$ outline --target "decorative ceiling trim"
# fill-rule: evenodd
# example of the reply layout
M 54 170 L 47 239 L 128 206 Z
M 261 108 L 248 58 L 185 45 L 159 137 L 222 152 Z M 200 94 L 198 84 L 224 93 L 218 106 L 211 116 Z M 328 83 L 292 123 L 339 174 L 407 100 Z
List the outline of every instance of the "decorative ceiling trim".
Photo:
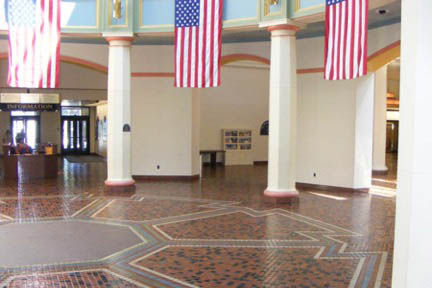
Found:
M 108 73 L 108 67 L 107 67 L 103 65 L 80 58 L 69 56 L 62 55 L 61 57 L 60 55 L 60 61 L 66 63 L 78 65 L 82 67 L 97 71 L 106 74 Z
M 226 55 L 221 57 L 221 65 L 226 65 L 233 62 L 242 61 L 251 61 L 260 63 L 268 65 L 270 65 L 270 60 L 264 57 L 254 55 L 250 54 L 229 54 L 231 55 Z
M 400 47 L 401 41 L 399 40 L 377 51 L 368 57 L 368 72 L 374 72 L 386 65 L 392 61 L 400 57 Z M 301 69 L 297 70 L 297 73 L 300 74 L 323 73 L 325 68 L 318 67 L 320 68 L 315 68 Z
M 106 74 L 108 73 L 108 67 L 97 63 L 80 58 L 71 56 L 61 55 L 60 57 L 60 61 L 66 63 L 78 65 L 85 68 L 100 72 Z M 240 61 L 252 61 L 268 65 L 270 65 L 270 60 L 264 57 L 259 56 L 250 54 L 230 54 L 221 57 L 221 65 L 226 65 L 233 62 Z M 131 75 L 133 77 L 154 77 L 161 78 L 174 77 L 175 74 L 171 72 L 132 72 Z M 6 53 L 0 53 L 0 59 L 8 59 L 8 54 Z
M 175 77 L 175 73 L 171 72 L 132 72 L 131 75 L 132 77 L 141 78 L 173 78 Z
M 400 41 L 397 41 L 377 51 L 368 57 L 368 71 L 373 72 L 377 71 L 377 70 L 400 56 Z M 270 65 L 270 59 L 256 55 L 236 53 L 238 54 L 230 54 L 221 57 L 221 65 L 225 65 L 239 61 L 252 61 L 267 65 Z M 86 68 L 106 74 L 108 73 L 108 67 L 97 63 L 80 58 L 63 55 L 60 57 L 61 62 L 78 65 Z M 171 78 L 175 76 L 175 74 L 171 72 L 132 72 L 131 77 L 154 78 Z M 301 74 L 324 73 L 324 67 L 317 67 L 315 68 L 306 68 L 297 70 L 297 74 Z M 7 53 L 0 53 L 0 59 L 7 59 L 8 57 Z
M 86 68 L 106 74 L 108 73 L 108 67 L 105 66 L 97 63 L 80 58 L 70 56 L 62 55 L 60 57 L 60 61 L 66 63 L 73 64 Z M 0 59 L 7 59 L 9 54 L 5 53 L 0 53 Z
M 299 69 L 297 70 L 297 74 L 307 74 L 318 73 L 322 73 L 324 72 L 324 68 L 323 67 L 321 68 L 313 68 L 303 69 Z
M 401 41 L 397 41 L 379 50 L 368 57 L 368 71 L 373 72 L 377 71 L 378 70 L 392 61 L 400 57 L 400 51 Z

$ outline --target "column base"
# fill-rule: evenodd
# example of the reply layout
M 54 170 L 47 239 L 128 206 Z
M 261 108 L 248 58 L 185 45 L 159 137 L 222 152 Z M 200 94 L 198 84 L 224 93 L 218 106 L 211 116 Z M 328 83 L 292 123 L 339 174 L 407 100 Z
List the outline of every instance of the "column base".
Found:
M 296 189 L 288 190 L 272 190 L 266 189 L 263 194 L 267 197 L 266 201 L 270 201 L 275 204 L 282 204 L 287 203 L 291 204 L 294 203 L 298 203 L 299 199 L 299 193 Z
M 106 180 L 105 183 L 105 188 L 106 192 L 111 193 L 128 193 L 135 192 L 136 187 L 135 186 L 135 181 L 131 179 L 132 180 Z
M 269 197 L 278 198 L 293 198 L 298 197 L 299 193 L 296 189 L 282 190 L 273 190 L 267 189 L 264 191 L 264 195 Z
M 266 189 L 264 192 L 265 197 L 265 201 L 266 203 L 275 205 L 284 204 L 295 205 L 299 203 L 299 195 L 298 191 L 294 189 L 292 190 L 272 190 Z

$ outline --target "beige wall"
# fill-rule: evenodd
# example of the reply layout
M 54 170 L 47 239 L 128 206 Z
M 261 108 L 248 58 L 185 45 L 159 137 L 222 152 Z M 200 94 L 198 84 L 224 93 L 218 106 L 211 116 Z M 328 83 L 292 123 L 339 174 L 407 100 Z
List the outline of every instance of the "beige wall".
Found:
M 367 188 L 371 186 L 373 125 L 373 115 L 374 79 L 372 75 L 349 81 L 324 81 L 322 73 L 298 74 L 298 84 L 297 161 L 297 182 L 352 188 Z M 297 41 L 298 57 L 298 65 L 303 68 L 322 67 L 323 37 L 318 37 Z M 385 33 L 389 29 L 387 27 L 380 32 Z M 376 30 L 370 35 L 376 38 Z M 386 42 L 393 43 L 391 39 Z
M 58 152 L 60 152 L 61 146 L 61 142 L 60 137 L 61 139 L 60 120 L 60 112 L 41 112 L 40 123 L 41 127 L 40 131 L 41 131 L 40 139 L 41 143 L 51 143 L 56 144 L 58 148 Z
M 97 144 L 96 133 L 96 107 L 90 107 L 90 136 L 89 134 L 90 140 L 90 153 L 96 153 L 96 147 L 98 143 Z
M 173 80 L 169 78 L 158 78 L 154 79 L 144 78 L 133 78 L 132 83 L 132 170 L 132 175 L 166 175 L 187 176 L 199 174 L 199 158 L 198 143 L 199 123 L 193 122 L 199 112 L 199 97 L 193 93 L 192 89 L 177 89 L 173 87 Z
M 192 112 L 191 123 L 191 144 L 192 142 L 191 149 L 191 159 L 192 163 L 191 171 L 191 175 L 196 175 L 200 174 L 201 170 L 201 160 L 199 152 L 201 139 L 200 137 L 201 117 L 200 113 L 201 107 L 200 105 L 201 101 L 201 89 L 192 89 L 192 99 L 191 108 Z
M 372 131 L 373 115 L 373 75 L 356 80 L 346 81 L 325 81 L 320 74 L 301 75 L 298 79 L 299 96 L 298 101 L 297 172 L 297 182 L 352 188 L 366 188 L 370 186 L 370 176 L 372 168 L 372 143 L 373 135 Z
M 5 138 L 5 134 L 7 129 L 9 129 L 10 125 L 10 113 L 6 112 L 0 112 L 0 140 L 2 144 L 3 142 L 3 138 Z M 3 149 L 0 149 L 0 155 L 4 154 L 3 153 Z
M 268 120 L 269 84 L 269 69 L 254 63 L 242 62 L 236 62 L 235 65 L 224 66 L 222 70 L 222 84 L 220 88 L 202 90 L 201 95 L 201 140 L 200 149 L 207 150 L 222 149 L 222 134 L 221 130 L 225 128 L 240 128 L 251 129 L 253 134 L 253 161 L 267 161 L 268 155 L 268 136 L 260 136 L 260 127 L 263 122 Z

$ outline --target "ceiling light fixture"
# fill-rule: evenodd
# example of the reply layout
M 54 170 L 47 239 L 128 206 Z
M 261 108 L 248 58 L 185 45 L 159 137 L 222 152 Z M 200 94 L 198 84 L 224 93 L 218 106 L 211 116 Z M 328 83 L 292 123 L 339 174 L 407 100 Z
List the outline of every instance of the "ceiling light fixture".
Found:
M 385 15 L 389 13 L 389 10 L 385 9 L 378 9 L 377 8 L 376 13 L 380 15 Z

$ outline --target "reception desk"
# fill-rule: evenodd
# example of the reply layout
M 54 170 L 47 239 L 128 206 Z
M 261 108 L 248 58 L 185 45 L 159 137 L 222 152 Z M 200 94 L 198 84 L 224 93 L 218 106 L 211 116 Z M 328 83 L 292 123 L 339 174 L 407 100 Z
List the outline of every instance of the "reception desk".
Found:
M 21 183 L 31 182 L 33 180 L 56 178 L 58 169 L 57 155 L 55 154 L 50 155 L 42 154 L 26 154 L 22 155 L 5 155 L 4 159 L 5 175 L 5 179 L 12 180 L 17 180 Z

